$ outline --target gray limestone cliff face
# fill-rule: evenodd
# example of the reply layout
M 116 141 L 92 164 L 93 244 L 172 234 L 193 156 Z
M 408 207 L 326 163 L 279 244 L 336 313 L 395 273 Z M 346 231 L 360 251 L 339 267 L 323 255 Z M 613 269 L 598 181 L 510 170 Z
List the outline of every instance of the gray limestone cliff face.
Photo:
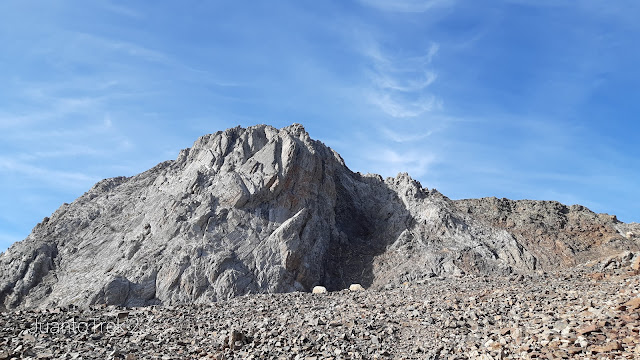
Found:
M 0 255 L 0 309 L 74 305 L 108 304 L 138 306 L 157 304 L 204 303 L 250 293 L 307 291 L 320 284 L 332 290 L 345 288 L 355 282 L 371 288 L 438 275 L 524 272 L 556 266 L 559 258 L 566 267 L 594 258 L 599 251 L 638 250 L 638 227 L 580 208 L 567 208 L 555 203 L 483 199 L 453 201 L 434 190 L 428 190 L 404 173 L 392 179 L 350 172 L 339 155 L 319 141 L 312 140 L 302 126 L 296 124 L 282 129 L 262 125 L 246 128 L 238 127 L 199 138 L 190 149 L 183 150 L 175 161 L 167 161 L 139 175 L 103 180 L 71 204 L 65 204 L 35 227 L 32 233 Z

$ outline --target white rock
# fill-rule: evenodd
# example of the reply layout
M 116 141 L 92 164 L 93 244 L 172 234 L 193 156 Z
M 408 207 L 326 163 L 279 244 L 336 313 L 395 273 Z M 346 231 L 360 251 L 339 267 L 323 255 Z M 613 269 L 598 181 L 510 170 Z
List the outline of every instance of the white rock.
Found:
M 323 286 L 315 286 L 312 291 L 313 294 L 326 294 L 328 292 L 326 288 Z

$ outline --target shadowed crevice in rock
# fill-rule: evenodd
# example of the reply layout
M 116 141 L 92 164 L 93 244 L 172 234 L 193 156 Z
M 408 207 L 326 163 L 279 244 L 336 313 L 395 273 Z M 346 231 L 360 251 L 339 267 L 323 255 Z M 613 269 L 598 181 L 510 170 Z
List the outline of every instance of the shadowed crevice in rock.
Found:
M 335 213 L 337 236 L 333 237 L 328 249 L 326 257 L 326 264 L 325 284 L 330 291 L 348 288 L 352 284 L 359 283 L 366 287 L 373 285 L 375 276 L 374 271 L 374 261 L 376 257 L 384 253 L 389 245 L 399 238 L 400 234 L 407 229 L 412 217 L 396 193 L 383 182 L 376 179 L 365 181 L 363 186 L 359 188 L 353 186 L 353 179 L 363 179 L 357 174 L 351 174 L 349 178 L 336 178 L 336 202 Z M 388 218 L 394 215 L 402 219 L 397 226 L 389 226 Z M 391 206 L 394 210 L 380 211 L 379 202 L 384 199 L 387 206 Z M 380 195 L 372 199 L 373 193 Z

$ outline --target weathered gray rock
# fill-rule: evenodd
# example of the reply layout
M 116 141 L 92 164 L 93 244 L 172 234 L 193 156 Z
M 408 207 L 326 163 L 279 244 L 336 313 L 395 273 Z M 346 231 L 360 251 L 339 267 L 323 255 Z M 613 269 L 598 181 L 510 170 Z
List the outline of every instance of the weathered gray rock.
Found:
M 505 274 L 581 264 L 603 254 L 638 249 L 638 224 L 624 224 L 607 215 L 597 215 L 582 207 L 567 207 L 558 203 L 488 199 L 452 201 L 435 190 L 428 190 L 404 173 L 392 179 L 350 172 L 339 155 L 319 141 L 312 140 L 301 125 L 294 125 L 280 129 L 262 125 L 246 128 L 239 127 L 201 137 L 190 149 L 183 150 L 175 161 L 167 161 L 139 175 L 103 180 L 71 204 L 65 204 L 35 227 L 32 233 L 0 256 L 0 308 L 102 304 L 136 306 L 159 304 L 205 303 L 250 293 L 309 291 L 319 283 L 331 290 L 347 289 L 352 282 L 375 288 L 425 279 L 436 276 L 461 276 L 467 273 Z
M 454 202 L 457 208 L 463 212 L 470 215 L 479 223 L 499 229 L 504 229 L 533 255 L 541 268 L 552 268 L 556 266 L 572 266 L 619 253 L 624 250 L 636 250 L 639 242 L 634 238 L 632 229 L 638 229 L 638 224 L 623 224 L 614 216 L 606 214 L 597 214 L 580 205 L 567 206 L 558 202 L 550 201 L 515 200 L 491 198 L 459 200 Z

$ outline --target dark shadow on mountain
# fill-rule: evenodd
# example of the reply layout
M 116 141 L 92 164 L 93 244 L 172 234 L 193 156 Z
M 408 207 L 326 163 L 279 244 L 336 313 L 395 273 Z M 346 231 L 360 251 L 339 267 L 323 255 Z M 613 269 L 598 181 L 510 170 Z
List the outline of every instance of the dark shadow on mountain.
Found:
M 337 196 L 335 212 L 336 226 L 339 236 L 333 236 L 325 257 L 325 284 L 330 291 L 348 288 L 351 284 L 358 283 L 366 287 L 371 286 L 374 281 L 374 259 L 385 252 L 388 246 L 395 241 L 411 222 L 412 218 L 408 210 L 398 195 L 385 184 L 380 178 L 366 178 L 356 173 L 349 173 L 336 176 L 336 192 Z M 392 215 L 397 221 L 389 221 Z M 370 196 L 376 193 L 383 196 Z M 351 182 L 348 186 L 345 182 Z

